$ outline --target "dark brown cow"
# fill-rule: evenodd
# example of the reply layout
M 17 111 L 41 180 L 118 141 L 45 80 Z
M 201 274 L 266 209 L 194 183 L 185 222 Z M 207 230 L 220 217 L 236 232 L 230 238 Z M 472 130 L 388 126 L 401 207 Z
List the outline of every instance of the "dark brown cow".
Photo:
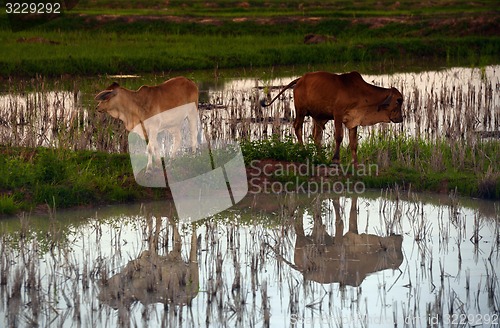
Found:
M 336 217 L 335 234 L 332 236 L 327 233 L 321 218 L 321 210 L 316 208 L 313 212 L 314 223 L 311 235 L 305 235 L 301 218 L 295 221 L 295 227 L 297 236 L 295 244 L 294 263 L 292 267 L 300 271 L 306 280 L 310 280 L 322 283 L 340 283 L 340 285 L 359 286 L 369 274 L 388 269 L 398 270 L 403 261 L 402 245 L 403 237 L 400 235 L 380 236 L 372 234 L 358 233 L 357 205 L 357 197 L 353 197 L 349 214 L 349 228 L 347 233 L 343 234 L 344 223 L 341 217 L 339 199 L 332 199 Z
M 349 145 L 351 150 L 353 163 L 357 166 L 357 127 L 373 125 L 377 123 L 388 122 L 400 123 L 403 121 L 402 110 L 403 95 L 395 88 L 383 88 L 366 83 L 358 72 L 353 72 L 339 75 L 326 72 L 311 72 L 289 83 L 269 104 L 262 103 L 265 107 L 271 105 L 285 90 L 294 87 L 294 97 L 296 116 L 293 126 L 299 143 L 303 144 L 302 129 L 305 116 L 312 116 L 314 123 L 313 137 L 316 145 L 320 146 L 323 131 L 327 122 L 334 119 L 335 123 L 335 136 L 336 146 L 332 161 L 338 164 L 340 157 L 340 145 L 343 139 L 343 123 L 349 130 Z

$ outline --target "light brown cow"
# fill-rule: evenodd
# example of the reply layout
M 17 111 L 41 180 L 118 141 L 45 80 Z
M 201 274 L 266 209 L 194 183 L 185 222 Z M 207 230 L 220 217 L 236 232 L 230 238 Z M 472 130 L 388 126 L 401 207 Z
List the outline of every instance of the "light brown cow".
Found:
M 373 125 L 377 123 L 387 122 L 401 123 L 403 119 L 402 110 L 403 95 L 395 88 L 383 88 L 366 83 L 358 72 L 353 72 L 339 75 L 326 72 L 311 72 L 289 83 L 269 104 L 261 103 L 265 107 L 271 105 L 285 90 L 294 87 L 294 97 L 296 116 L 293 125 L 299 143 L 303 144 L 302 129 L 305 116 L 312 116 L 314 123 L 313 137 L 317 146 L 321 145 L 322 133 L 327 122 L 333 119 L 335 123 L 335 136 L 336 146 L 332 161 L 338 164 L 340 157 L 340 145 L 343 139 L 343 123 L 349 130 L 349 144 L 351 151 L 353 163 L 357 166 L 357 127 Z
M 98 111 L 107 113 L 111 116 L 122 120 L 127 130 L 132 131 L 140 126 L 148 142 L 148 162 L 147 169 L 152 168 L 152 159 L 158 145 L 157 136 L 160 131 L 167 130 L 173 135 L 173 144 L 172 149 L 173 153 L 177 152 L 181 144 L 181 128 L 184 120 L 188 118 L 191 138 L 191 147 L 196 148 L 198 141 L 198 89 L 195 83 L 184 77 L 174 77 L 157 86 L 142 86 L 137 91 L 129 90 L 120 86 L 115 82 L 94 97 L 100 103 L 96 106 Z

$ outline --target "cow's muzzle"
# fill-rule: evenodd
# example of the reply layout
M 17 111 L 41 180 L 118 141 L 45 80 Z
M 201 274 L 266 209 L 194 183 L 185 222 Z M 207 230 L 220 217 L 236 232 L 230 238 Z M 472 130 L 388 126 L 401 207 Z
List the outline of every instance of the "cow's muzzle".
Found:
M 105 111 L 100 107 L 100 103 L 96 105 L 95 110 L 96 111 L 100 113 L 102 113 Z

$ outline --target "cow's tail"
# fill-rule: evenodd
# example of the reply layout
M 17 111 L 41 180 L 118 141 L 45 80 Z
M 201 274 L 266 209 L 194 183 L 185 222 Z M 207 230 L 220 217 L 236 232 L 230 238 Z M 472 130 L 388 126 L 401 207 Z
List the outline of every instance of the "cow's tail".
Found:
M 297 78 L 291 82 L 285 87 L 268 103 L 267 104 L 265 99 L 262 99 L 260 103 L 262 107 L 267 107 L 271 105 L 281 94 L 288 89 L 294 87 L 300 78 Z

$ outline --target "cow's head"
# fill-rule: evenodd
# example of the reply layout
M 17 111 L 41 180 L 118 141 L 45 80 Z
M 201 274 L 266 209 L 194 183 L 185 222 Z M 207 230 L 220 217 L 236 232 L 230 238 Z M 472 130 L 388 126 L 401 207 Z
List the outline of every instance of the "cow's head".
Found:
M 385 111 L 388 115 L 391 122 L 396 123 L 401 123 L 403 120 L 402 109 L 403 97 L 401 93 L 395 88 L 391 88 L 389 95 L 385 99 L 379 106 L 378 111 Z
M 115 95 L 116 96 L 120 87 L 118 83 L 114 82 L 109 86 L 103 91 L 102 91 L 95 96 L 95 100 L 99 101 L 99 102 L 96 108 L 99 112 L 107 112 L 115 107 L 116 107 L 115 101 L 116 99 Z

